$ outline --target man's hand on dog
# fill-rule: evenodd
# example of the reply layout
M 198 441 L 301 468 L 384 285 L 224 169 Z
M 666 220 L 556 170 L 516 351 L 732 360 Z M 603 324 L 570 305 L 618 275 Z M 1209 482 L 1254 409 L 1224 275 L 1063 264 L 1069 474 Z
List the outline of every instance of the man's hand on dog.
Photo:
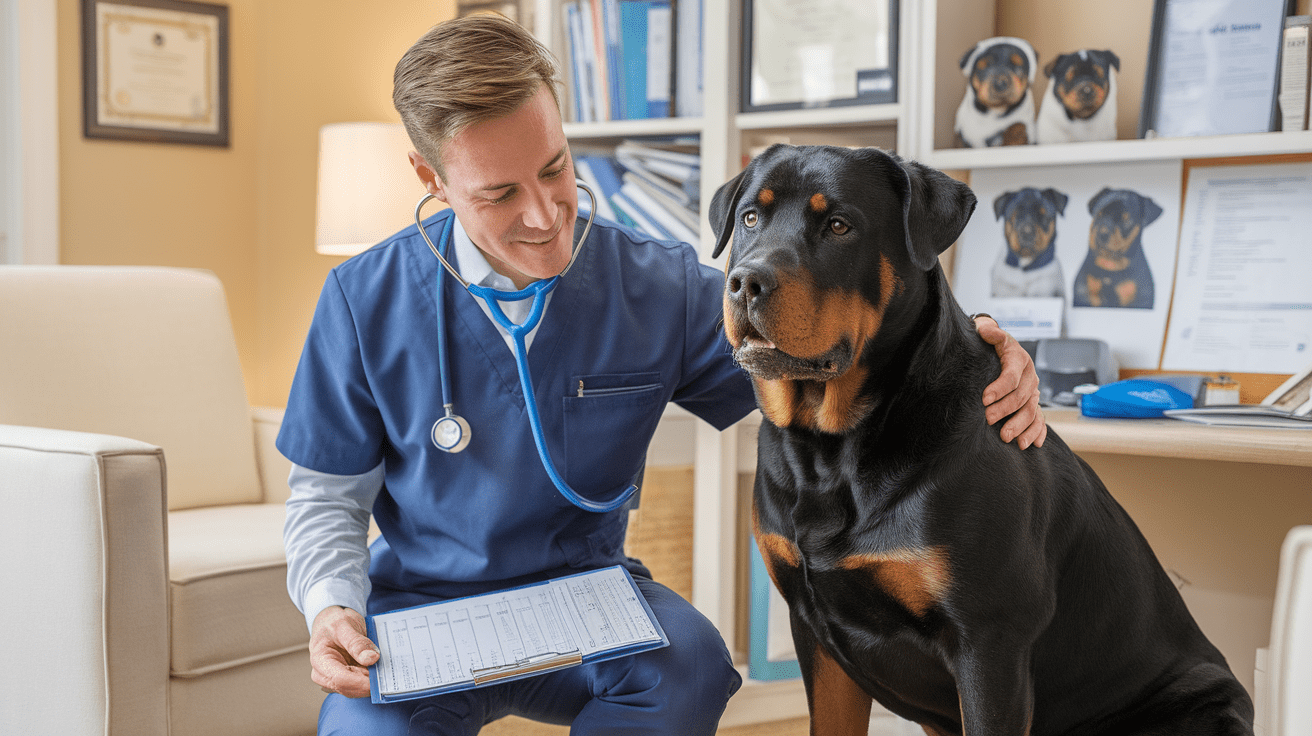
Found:
M 319 613 L 313 622 L 309 647 L 312 669 L 312 680 L 326 692 L 337 693 L 354 698 L 370 696 L 370 685 L 367 667 L 377 662 L 380 655 L 372 641 L 367 637 L 364 617 L 354 610 L 338 606 L 330 606 Z
M 1046 424 L 1039 406 L 1038 378 L 1031 359 L 1023 347 L 990 317 L 981 314 L 974 319 L 977 332 L 984 341 L 995 347 L 1001 361 L 1001 376 L 985 389 L 983 399 L 986 406 L 986 420 L 991 425 L 1010 415 L 999 434 L 1005 443 L 1017 439 L 1018 447 L 1025 449 L 1032 445 L 1041 447 L 1046 437 Z

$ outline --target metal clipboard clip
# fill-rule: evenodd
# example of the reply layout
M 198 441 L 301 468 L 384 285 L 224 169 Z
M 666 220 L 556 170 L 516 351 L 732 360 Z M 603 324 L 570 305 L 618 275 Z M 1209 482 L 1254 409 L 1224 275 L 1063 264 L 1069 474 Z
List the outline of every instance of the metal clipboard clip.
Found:
M 511 678 L 574 666 L 582 663 L 582 653 L 577 651 L 563 653 L 551 652 L 533 656 L 497 666 L 470 670 L 476 685 L 480 686 Z

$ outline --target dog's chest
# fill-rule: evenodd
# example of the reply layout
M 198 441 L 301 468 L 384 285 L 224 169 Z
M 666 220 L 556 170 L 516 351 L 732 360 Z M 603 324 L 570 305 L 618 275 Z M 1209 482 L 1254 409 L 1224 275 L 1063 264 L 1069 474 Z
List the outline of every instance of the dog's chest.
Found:
M 812 472 L 809 477 L 794 477 L 781 484 L 767 481 L 765 490 L 759 487 L 757 503 L 768 507 L 763 514 L 758 512 L 758 543 L 788 602 L 811 611 L 817 620 L 839 621 L 867 629 L 883 618 L 890 627 L 906 621 L 908 616 L 923 621 L 944 599 L 951 585 L 951 564 L 945 548 L 927 541 L 924 530 L 914 520 L 922 516 L 914 493 L 906 494 L 905 481 L 891 474 L 847 473 L 831 469 L 832 473 Z M 901 501 L 886 500 L 906 496 Z

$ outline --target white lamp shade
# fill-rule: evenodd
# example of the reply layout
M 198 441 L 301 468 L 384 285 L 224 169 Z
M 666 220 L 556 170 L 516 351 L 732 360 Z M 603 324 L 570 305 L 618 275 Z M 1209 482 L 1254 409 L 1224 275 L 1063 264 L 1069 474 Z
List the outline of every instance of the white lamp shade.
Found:
M 413 148 L 402 124 L 352 122 L 325 125 L 320 130 L 315 251 L 322 254 L 351 256 L 363 251 L 414 222 L 414 207 L 424 194 L 424 188 L 407 159 L 407 154 Z

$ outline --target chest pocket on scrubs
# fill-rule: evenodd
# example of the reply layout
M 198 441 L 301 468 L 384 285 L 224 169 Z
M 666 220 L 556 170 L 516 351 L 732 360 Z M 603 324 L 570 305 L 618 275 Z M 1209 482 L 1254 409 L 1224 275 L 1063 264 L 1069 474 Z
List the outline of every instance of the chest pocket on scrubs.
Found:
M 565 452 L 564 475 L 567 482 L 586 497 L 593 498 L 613 493 L 617 487 L 640 480 L 634 477 L 642 465 L 650 437 L 654 432 L 663 411 L 665 392 L 658 373 L 577 375 L 571 379 L 572 394 L 563 398 Z

